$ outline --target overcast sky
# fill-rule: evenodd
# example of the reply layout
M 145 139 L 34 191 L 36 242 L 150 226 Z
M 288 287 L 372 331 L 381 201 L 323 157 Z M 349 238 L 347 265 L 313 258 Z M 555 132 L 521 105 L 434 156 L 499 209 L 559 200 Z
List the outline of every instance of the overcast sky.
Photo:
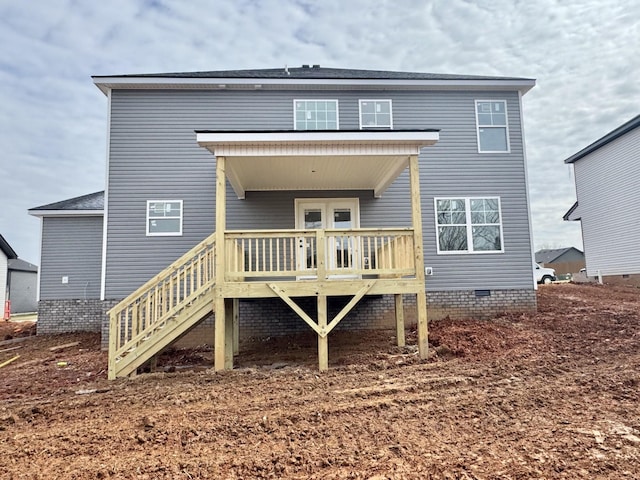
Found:
M 575 200 L 572 172 L 563 160 L 640 112 L 640 3 L 636 0 L 476 0 L 416 1 L 335 0 L 209 1 L 131 0 L 87 1 L 75 0 L 0 0 L 0 232 L 23 259 L 39 264 L 40 220 L 27 214 L 29 208 L 104 189 L 107 98 L 92 84 L 91 75 L 282 67 L 316 63 L 326 67 L 528 77 L 537 79 L 537 86 L 524 97 L 524 115 L 535 248 L 582 245 L 578 222 L 562 222 L 562 216 Z

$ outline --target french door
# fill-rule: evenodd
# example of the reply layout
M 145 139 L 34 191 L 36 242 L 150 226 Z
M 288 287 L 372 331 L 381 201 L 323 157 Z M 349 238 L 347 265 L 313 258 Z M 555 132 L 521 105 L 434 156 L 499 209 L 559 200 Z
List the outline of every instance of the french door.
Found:
M 295 203 L 296 215 L 296 228 L 303 230 L 328 229 L 350 229 L 359 228 L 359 203 L 357 198 L 331 199 L 296 199 Z M 329 270 L 345 270 L 346 275 L 349 268 L 358 268 L 357 238 L 352 235 L 327 235 L 325 266 Z M 299 238 L 298 243 L 298 269 L 304 270 L 317 268 L 317 247 L 315 243 L 315 238 Z

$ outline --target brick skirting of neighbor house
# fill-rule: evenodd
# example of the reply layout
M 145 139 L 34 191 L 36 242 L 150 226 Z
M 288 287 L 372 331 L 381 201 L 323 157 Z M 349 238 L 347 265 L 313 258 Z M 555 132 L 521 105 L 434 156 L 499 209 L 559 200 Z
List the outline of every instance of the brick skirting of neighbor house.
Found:
M 38 306 L 37 334 L 55 334 L 81 331 L 94 332 L 101 332 L 103 320 L 106 311 L 104 302 L 98 299 L 65 299 L 61 300 L 40 300 Z
M 536 310 L 537 305 L 535 289 L 520 289 L 516 290 L 475 290 L 427 292 L 428 320 L 436 320 L 446 317 L 488 319 L 505 312 L 531 312 Z M 41 301 L 39 310 L 38 333 L 58 333 L 74 331 L 102 331 L 102 349 L 108 348 L 108 317 L 106 312 L 116 304 L 117 300 L 60 300 L 56 301 Z M 280 336 L 310 331 L 310 327 L 279 298 L 240 300 L 239 329 L 241 342 L 250 339 Z M 365 296 L 338 325 L 336 329 L 353 330 L 393 328 L 395 324 L 394 297 L 390 295 L 380 296 Z M 178 342 L 179 346 L 191 346 L 214 343 L 214 318 L 212 314 Z M 415 295 L 404 295 L 405 321 L 408 327 L 416 322 Z M 328 298 L 328 314 L 330 319 L 337 315 L 351 297 Z M 316 298 L 299 298 L 295 300 L 312 319 L 316 317 Z

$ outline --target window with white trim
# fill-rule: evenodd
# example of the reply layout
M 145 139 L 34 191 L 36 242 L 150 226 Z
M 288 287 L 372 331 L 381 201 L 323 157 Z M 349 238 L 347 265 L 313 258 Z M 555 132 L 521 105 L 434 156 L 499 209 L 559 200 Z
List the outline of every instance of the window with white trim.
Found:
M 475 100 L 476 116 L 478 151 L 482 153 L 503 153 L 510 151 L 506 104 L 505 100 Z
M 339 128 L 338 115 L 338 100 L 314 100 L 296 99 L 294 102 L 294 130 L 336 130 Z
M 437 253 L 495 253 L 504 252 L 500 201 L 499 197 L 464 197 L 460 198 L 434 198 L 435 205 L 437 237 Z
M 147 236 L 177 236 L 182 235 L 183 205 L 183 200 L 147 200 L 147 213 L 146 232 Z
M 393 129 L 392 116 L 392 102 L 388 99 L 381 100 L 371 99 L 361 99 L 359 102 L 360 124 L 360 129 L 375 128 Z

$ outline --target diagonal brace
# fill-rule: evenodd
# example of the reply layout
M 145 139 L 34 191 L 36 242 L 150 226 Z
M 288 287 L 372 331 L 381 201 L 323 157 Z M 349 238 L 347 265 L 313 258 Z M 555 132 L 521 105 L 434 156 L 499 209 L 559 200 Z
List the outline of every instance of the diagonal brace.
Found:
M 337 325 L 353 308 L 372 287 L 376 282 L 374 279 L 364 284 L 364 285 L 354 296 L 347 305 L 345 305 L 341 311 L 334 318 L 327 326 L 325 331 L 318 332 L 319 335 L 323 337 L 329 334 Z
M 277 285 L 271 283 L 267 285 L 286 303 L 314 330 L 317 334 L 322 336 L 321 331 L 318 325 L 287 295 L 286 291 Z

